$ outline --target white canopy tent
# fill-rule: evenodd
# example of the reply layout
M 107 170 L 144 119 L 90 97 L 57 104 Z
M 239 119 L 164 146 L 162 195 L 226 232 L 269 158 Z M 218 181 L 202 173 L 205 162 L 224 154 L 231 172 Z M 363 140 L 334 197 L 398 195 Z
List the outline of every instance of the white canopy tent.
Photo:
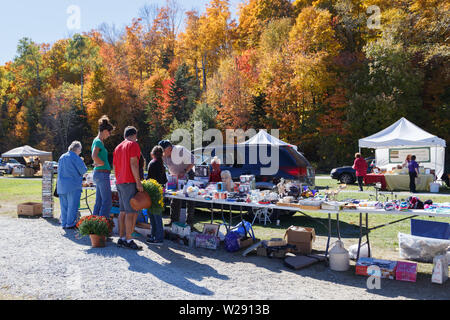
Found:
M 292 147 L 296 150 L 298 149 L 297 146 L 289 144 L 271 135 L 264 130 L 260 130 L 258 133 L 248 140 L 244 142 L 243 142 L 239 144 L 250 145 L 262 145 L 281 146 L 288 146 Z
M 403 117 L 387 128 L 373 135 L 359 140 L 359 148 L 371 148 L 375 149 L 376 166 L 380 168 L 388 168 L 403 163 L 407 154 L 411 154 L 416 155 L 418 163 L 425 168 L 434 169 L 436 176 L 440 179 L 444 170 L 446 141 L 425 131 Z
M 20 147 L 11 150 L 2 154 L 3 159 L 4 158 L 8 158 L 23 157 L 26 159 L 32 157 L 37 157 L 41 159 L 41 162 L 46 161 L 51 161 L 52 159 L 52 153 L 50 152 L 42 151 L 31 147 L 27 145 Z

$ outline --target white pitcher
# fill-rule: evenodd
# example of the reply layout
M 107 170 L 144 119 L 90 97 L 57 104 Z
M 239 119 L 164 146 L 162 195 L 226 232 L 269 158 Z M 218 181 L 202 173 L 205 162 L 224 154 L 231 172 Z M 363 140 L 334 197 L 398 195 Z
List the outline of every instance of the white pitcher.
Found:
M 338 240 L 337 242 L 336 240 L 334 247 L 330 250 L 329 255 L 329 257 L 330 269 L 336 271 L 346 271 L 349 269 L 350 263 L 349 253 L 344 247 L 344 245 L 342 241 Z

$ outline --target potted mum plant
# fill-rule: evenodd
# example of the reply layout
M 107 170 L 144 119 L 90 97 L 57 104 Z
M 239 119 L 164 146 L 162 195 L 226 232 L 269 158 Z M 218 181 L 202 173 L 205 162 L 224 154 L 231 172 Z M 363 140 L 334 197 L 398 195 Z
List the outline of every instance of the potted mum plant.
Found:
M 142 185 L 145 192 L 149 195 L 151 200 L 149 208 L 145 208 L 149 210 L 150 210 L 151 213 L 156 214 L 162 214 L 164 207 L 163 187 L 155 180 L 153 179 L 150 179 L 142 181 Z
M 105 247 L 106 238 L 110 233 L 112 229 L 112 225 L 108 219 L 102 216 L 97 216 L 91 215 L 89 216 L 82 217 L 79 221 L 76 226 L 81 236 L 85 236 L 89 235 L 91 242 L 92 247 L 96 248 L 97 247 Z

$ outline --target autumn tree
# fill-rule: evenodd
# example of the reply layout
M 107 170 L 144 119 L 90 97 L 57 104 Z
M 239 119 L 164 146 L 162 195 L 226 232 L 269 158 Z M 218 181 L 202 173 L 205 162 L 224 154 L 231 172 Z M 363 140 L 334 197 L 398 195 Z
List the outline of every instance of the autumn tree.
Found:
M 239 5 L 239 24 L 237 30 L 239 38 L 236 46 L 243 50 L 256 47 L 259 43 L 260 36 L 264 30 L 271 21 L 283 18 L 294 17 L 294 12 L 290 1 L 286 0 L 249 0 Z

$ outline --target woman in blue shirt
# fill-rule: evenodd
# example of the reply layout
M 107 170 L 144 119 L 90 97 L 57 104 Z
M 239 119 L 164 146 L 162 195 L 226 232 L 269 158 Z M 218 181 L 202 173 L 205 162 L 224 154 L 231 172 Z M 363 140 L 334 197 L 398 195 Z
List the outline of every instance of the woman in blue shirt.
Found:
M 67 152 L 61 156 L 58 162 L 57 191 L 60 200 L 61 214 L 60 218 L 62 227 L 65 229 L 74 229 L 76 225 L 77 216 L 82 190 L 82 181 L 84 173 L 86 173 L 87 168 L 80 156 L 82 148 L 80 141 L 73 141 L 69 147 Z

